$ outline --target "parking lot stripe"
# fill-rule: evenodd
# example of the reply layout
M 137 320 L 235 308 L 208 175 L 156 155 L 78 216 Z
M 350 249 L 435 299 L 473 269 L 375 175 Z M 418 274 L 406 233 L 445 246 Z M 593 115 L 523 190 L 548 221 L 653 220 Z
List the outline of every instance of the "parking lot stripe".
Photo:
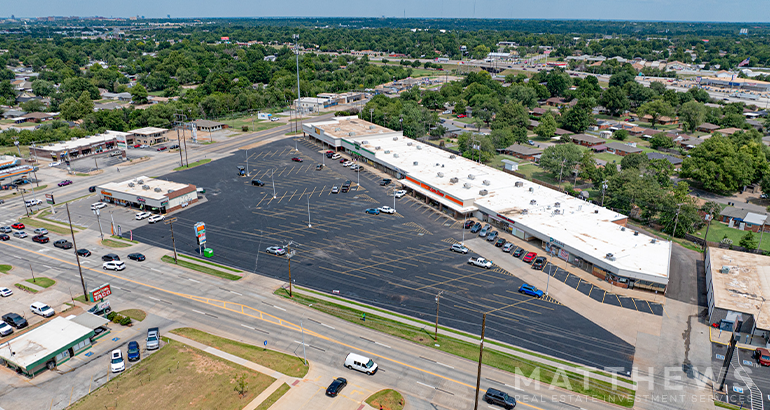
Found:
M 499 310 L 504 310 L 512 307 L 516 307 L 519 309 L 532 313 L 541 314 L 542 312 L 531 310 L 518 306 L 524 304 L 529 304 L 538 299 L 532 298 L 513 303 L 500 308 L 495 308 Z M 480 299 L 495 303 L 499 303 L 504 304 L 504 303 L 490 299 L 486 298 L 482 298 Z M 534 305 L 534 306 L 550 310 L 554 310 L 554 309 L 546 306 Z
M 259 206 L 264 200 L 264 199 L 268 197 L 268 193 L 267 195 L 266 193 L 256 206 L 256 207 L 260 207 Z
M 480 314 L 487 313 L 490 309 L 482 310 L 484 311 L 470 308 L 464 306 L 456 305 L 455 303 L 454 307 L 460 309 L 469 311 Z M 520 320 L 505 316 L 502 316 L 495 313 L 488 313 L 488 316 L 497 317 L 497 318 L 511 321 L 515 322 L 519 322 Z M 529 319 L 528 317 L 521 315 L 517 315 L 510 312 L 505 312 L 511 315 L 520 316 L 525 319 Z
M 283 196 L 281 196 L 281 197 L 278 201 L 277 203 L 280 203 L 287 193 L 288 192 L 284 192 Z
M 630 298 L 634 304 L 634 306 L 637 311 L 639 310 L 638 306 L 637 306 L 634 298 Z
M 326 185 L 324 185 L 323 188 L 322 187 L 319 193 L 319 198 L 324 191 L 325 191 Z M 314 189 L 313 193 L 315 191 L 315 187 Z
M 318 267 L 322 269 L 328 270 L 332 272 L 339 273 L 350 276 L 356 277 L 362 279 L 366 279 L 366 278 L 361 276 L 352 274 L 345 272 L 340 271 L 322 266 L 319 265 Z M 368 272 L 363 272 L 366 273 Z
M 302 194 L 300 195 L 299 199 L 301 200 L 305 193 L 306 193 L 307 187 L 305 187 Z
M 578 283 L 575 288 L 576 289 L 578 288 L 581 283 L 582 279 L 583 278 L 579 278 Z

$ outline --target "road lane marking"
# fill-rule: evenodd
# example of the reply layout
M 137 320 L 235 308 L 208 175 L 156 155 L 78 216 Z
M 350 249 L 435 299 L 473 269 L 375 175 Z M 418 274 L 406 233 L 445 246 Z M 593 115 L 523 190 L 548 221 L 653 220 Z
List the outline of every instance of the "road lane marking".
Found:
M 417 381 L 416 383 L 427 387 L 429 388 L 436 389 L 436 387 Z
M 377 342 L 373 342 L 376 344 L 387 348 L 391 348 L 390 346 Z
M 201 283 L 201 282 L 194 279 L 188 278 L 187 279 L 187 280 L 197 283 Z

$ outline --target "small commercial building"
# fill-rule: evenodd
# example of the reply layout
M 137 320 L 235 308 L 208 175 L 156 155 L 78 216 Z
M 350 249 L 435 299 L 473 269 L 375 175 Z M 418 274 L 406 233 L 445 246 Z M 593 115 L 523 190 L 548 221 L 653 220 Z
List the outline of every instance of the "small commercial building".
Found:
M 338 104 L 349 104 L 354 102 L 363 100 L 366 95 L 362 92 L 348 92 L 344 93 L 321 93 L 317 94 L 317 98 L 324 98 L 329 100 Z
M 101 201 L 121 206 L 164 214 L 187 206 L 198 201 L 195 185 L 174 182 L 142 176 L 130 180 L 119 182 L 113 182 L 97 186 Z
M 223 123 L 207 120 L 199 119 L 194 121 L 193 122 L 199 131 L 204 131 L 209 132 L 218 131 L 222 129 L 227 127 L 227 125 Z
M 54 161 L 68 160 L 101 153 L 118 148 L 118 141 L 129 136 L 129 133 L 108 130 L 103 133 L 87 137 L 43 145 L 37 145 L 29 147 L 30 155 L 37 158 L 49 158 Z
M 168 141 L 166 134 L 168 130 L 162 128 L 152 127 L 143 127 L 145 128 L 136 129 L 129 131 L 132 140 L 128 142 L 129 144 L 136 143 L 146 145 L 152 145 Z
M 324 109 L 338 104 L 327 98 L 302 97 L 299 101 L 296 98 L 294 101 L 294 106 L 297 107 L 299 103 L 299 108 L 302 112 L 308 113 L 319 112 Z
M 56 317 L 44 324 L 19 336 L 12 339 L 0 346 L 0 365 L 5 365 L 28 377 L 33 377 L 46 369 L 53 369 L 69 360 L 76 355 L 90 348 L 93 340 L 108 333 L 102 330 L 97 338 L 95 329 L 102 327 L 110 322 L 106 319 L 85 313 L 79 316 L 70 318 Z M 83 315 L 88 317 L 79 319 Z

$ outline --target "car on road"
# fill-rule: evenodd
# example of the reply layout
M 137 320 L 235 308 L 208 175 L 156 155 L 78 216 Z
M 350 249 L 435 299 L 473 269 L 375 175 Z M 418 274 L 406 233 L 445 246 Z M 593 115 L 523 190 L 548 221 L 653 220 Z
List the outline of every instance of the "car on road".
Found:
M 133 148 L 139 148 L 143 145 L 139 144 L 135 144 L 134 146 L 133 144 Z
M 537 253 L 535 252 L 530 252 L 526 254 L 522 260 L 524 262 L 529 263 L 533 261 L 537 256 Z
M 532 285 L 526 284 L 526 283 L 521 285 L 518 291 L 523 294 L 540 298 L 542 298 L 544 294 L 543 291 L 538 289 Z
M 263 186 L 266 184 L 263 182 L 259 179 L 252 179 L 251 184 L 255 186 Z
M 503 238 L 498 238 L 495 242 L 495 247 L 503 247 L 506 243 L 507 241 Z
M 29 207 L 30 207 L 42 204 L 42 200 L 36 199 L 33 199 L 25 201 L 26 206 Z
M 14 233 L 13 231 L 13 236 L 20 239 L 26 238 L 28 235 L 23 231 L 15 231 Z
M 543 256 L 538 256 L 534 261 L 532 265 L 532 268 L 538 270 L 542 270 L 547 262 L 547 258 Z
M 271 246 L 266 249 L 267 254 L 271 254 L 279 256 L 286 254 L 286 250 L 282 247 L 280 246 Z
M 2 321 L 17 329 L 20 329 L 28 326 L 26 319 L 19 315 L 11 312 L 2 316 Z
M 113 253 L 110 253 L 103 256 L 102 255 L 102 260 L 106 262 L 113 261 L 120 261 L 120 260 L 119 256 Z
M 61 165 L 61 162 L 60 162 L 56 161 L 58 162 L 53 162 L 49 163 L 49 167 L 55 167 Z
M 380 181 L 379 185 L 384 186 L 385 186 L 389 185 L 392 181 L 393 180 L 389 178 L 385 178 Z
M 177 149 L 181 147 L 177 144 L 172 144 L 174 145 L 169 146 L 169 149 Z
M 331 190 L 332 195 L 333 194 L 335 194 L 339 193 L 339 187 L 337 186 L 333 186 Z
M 465 118 L 468 116 L 464 114 L 460 114 L 456 116 L 458 117 L 456 118 Z
M 482 224 L 478 222 L 476 222 L 471 229 L 470 233 L 478 233 L 482 228 Z
M 400 198 L 406 195 L 407 191 L 403 190 L 397 190 L 399 191 L 395 191 L 394 195 L 396 198 Z
M 153 215 L 149 212 L 140 212 L 135 214 L 135 219 L 137 220 L 141 220 L 149 217 Z
M 45 235 L 49 233 L 47 229 L 43 228 L 38 228 L 34 229 L 33 233 L 37 235 Z
M 60 182 L 57 185 L 60 187 L 66 186 L 71 184 L 74 182 L 70 180 L 65 180 Z
M 36 235 L 32 237 L 32 241 L 34 242 L 44 244 L 42 243 L 47 243 L 51 240 L 49 238 L 43 235 Z
M 26 179 L 21 178 L 12 181 L 12 184 L 16 185 L 18 185 L 16 186 L 30 183 L 30 181 Z
M 126 267 L 125 263 L 121 261 L 112 261 L 110 262 L 104 262 L 103 265 L 103 269 L 105 270 L 123 271 Z
M 6 233 L 10 233 L 12 232 L 12 228 L 9 226 L 2 226 L 4 227 L 0 227 L 0 232 Z
M 138 147 L 143 149 L 146 148 L 150 148 L 150 146 L 145 144 L 143 144 Z
M 502 251 L 508 253 L 510 253 L 514 246 L 512 242 L 506 242 L 502 247 Z
M 96 191 L 96 186 L 90 186 L 88 189 L 89 192 L 93 192 L 92 193 Z
M 493 242 L 494 241 L 497 239 L 498 233 L 497 231 L 491 231 L 487 236 L 487 241 Z
M 358 354 L 353 353 L 349 353 L 345 360 L 344 366 L 349 369 L 357 370 L 365 373 L 369 375 L 373 375 L 378 369 L 378 365 L 369 358 Z
M 99 202 L 91 204 L 91 210 L 95 210 L 104 208 L 108 205 L 107 204 L 102 202 Z
M 524 254 L 525 250 L 522 248 L 517 248 L 512 254 L 512 256 L 518 258 L 522 256 Z
M 161 221 L 165 219 L 165 216 L 163 215 L 155 215 L 148 218 L 148 222 L 151 224 Z
M 58 240 L 53 243 L 54 247 L 60 248 L 63 249 L 71 249 L 74 245 L 68 241 L 64 239 L 59 239 L 61 240 Z
M 2 322 L 0 322 L 0 336 L 4 337 L 9 335 L 13 333 L 13 328 L 7 324 Z
M 484 400 L 489 404 L 498 405 L 508 410 L 513 409 L 517 403 L 514 397 L 510 396 L 506 393 L 499 390 L 493 388 L 489 388 L 486 392 L 484 396 Z
M 127 348 L 127 358 L 129 362 L 137 361 L 140 360 L 140 350 L 138 342 L 134 341 L 130 341 Z
M 757 363 L 763 366 L 770 366 L 770 350 L 763 348 L 757 348 L 753 353 L 753 358 L 757 360 Z
M 450 250 L 456 252 L 466 254 L 469 252 L 469 249 L 465 247 L 461 244 L 456 243 L 451 245 Z
M 10 240 L 10 236 L 4 233 L 0 234 L 0 240 L 1 240 L 5 241 Z
M 35 302 L 30 305 L 30 310 L 34 313 L 44 317 L 50 317 L 55 314 L 54 310 L 49 306 L 44 303 L 40 302 Z
M 125 370 L 125 362 L 122 353 L 120 349 L 114 349 L 111 353 L 110 369 L 112 373 L 117 373 L 121 372 Z
M 326 395 L 331 397 L 335 397 L 342 391 L 344 387 L 346 387 L 347 383 L 346 379 L 342 378 L 336 378 L 329 386 L 326 390 Z
M 370 214 L 379 215 L 380 211 L 378 208 L 370 208 L 365 210 L 365 213 Z
M 304 161 L 300 158 L 298 157 L 295 157 L 291 158 L 292 161 L 297 162 L 302 162 Z
M 159 147 L 155 150 L 158 151 L 163 151 L 169 148 L 165 146 L 160 146 L 162 147 Z
M 4 287 L 0 287 L 0 296 L 5 297 L 11 296 L 14 293 L 8 288 Z
M 473 227 L 475 223 L 475 222 L 471 220 L 468 220 L 464 222 L 463 228 L 465 229 L 469 229 Z
M 89 250 L 85 249 L 78 249 L 76 252 L 77 255 L 83 257 L 87 257 L 91 256 L 92 253 Z
M 131 253 L 127 255 L 130 260 L 143 261 L 147 258 L 143 255 L 144 254 L 139 253 Z
M 393 214 L 397 211 L 396 210 L 388 206 L 383 206 L 379 208 L 379 210 L 380 212 L 388 214 Z

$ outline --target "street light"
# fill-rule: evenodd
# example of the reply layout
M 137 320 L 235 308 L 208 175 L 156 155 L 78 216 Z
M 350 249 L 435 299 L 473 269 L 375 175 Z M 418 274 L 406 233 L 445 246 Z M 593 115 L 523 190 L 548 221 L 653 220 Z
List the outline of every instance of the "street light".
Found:
M 312 228 L 311 222 L 310 219 L 310 211 L 309 196 L 307 197 L 308 207 L 308 227 L 311 228 Z
M 274 200 L 277 196 L 276 195 L 274 179 L 274 173 L 275 169 L 273 169 L 271 173 L 271 179 L 273 187 L 273 198 Z
M 437 342 L 437 336 L 438 318 L 439 314 L 440 296 L 442 295 L 443 291 L 441 291 L 436 295 L 435 299 L 436 303 L 436 320 L 435 325 L 434 342 Z
M 97 217 L 98 224 L 100 232 L 100 236 L 102 241 L 104 240 L 102 229 L 100 221 L 100 213 L 99 209 L 94 209 L 94 213 Z

